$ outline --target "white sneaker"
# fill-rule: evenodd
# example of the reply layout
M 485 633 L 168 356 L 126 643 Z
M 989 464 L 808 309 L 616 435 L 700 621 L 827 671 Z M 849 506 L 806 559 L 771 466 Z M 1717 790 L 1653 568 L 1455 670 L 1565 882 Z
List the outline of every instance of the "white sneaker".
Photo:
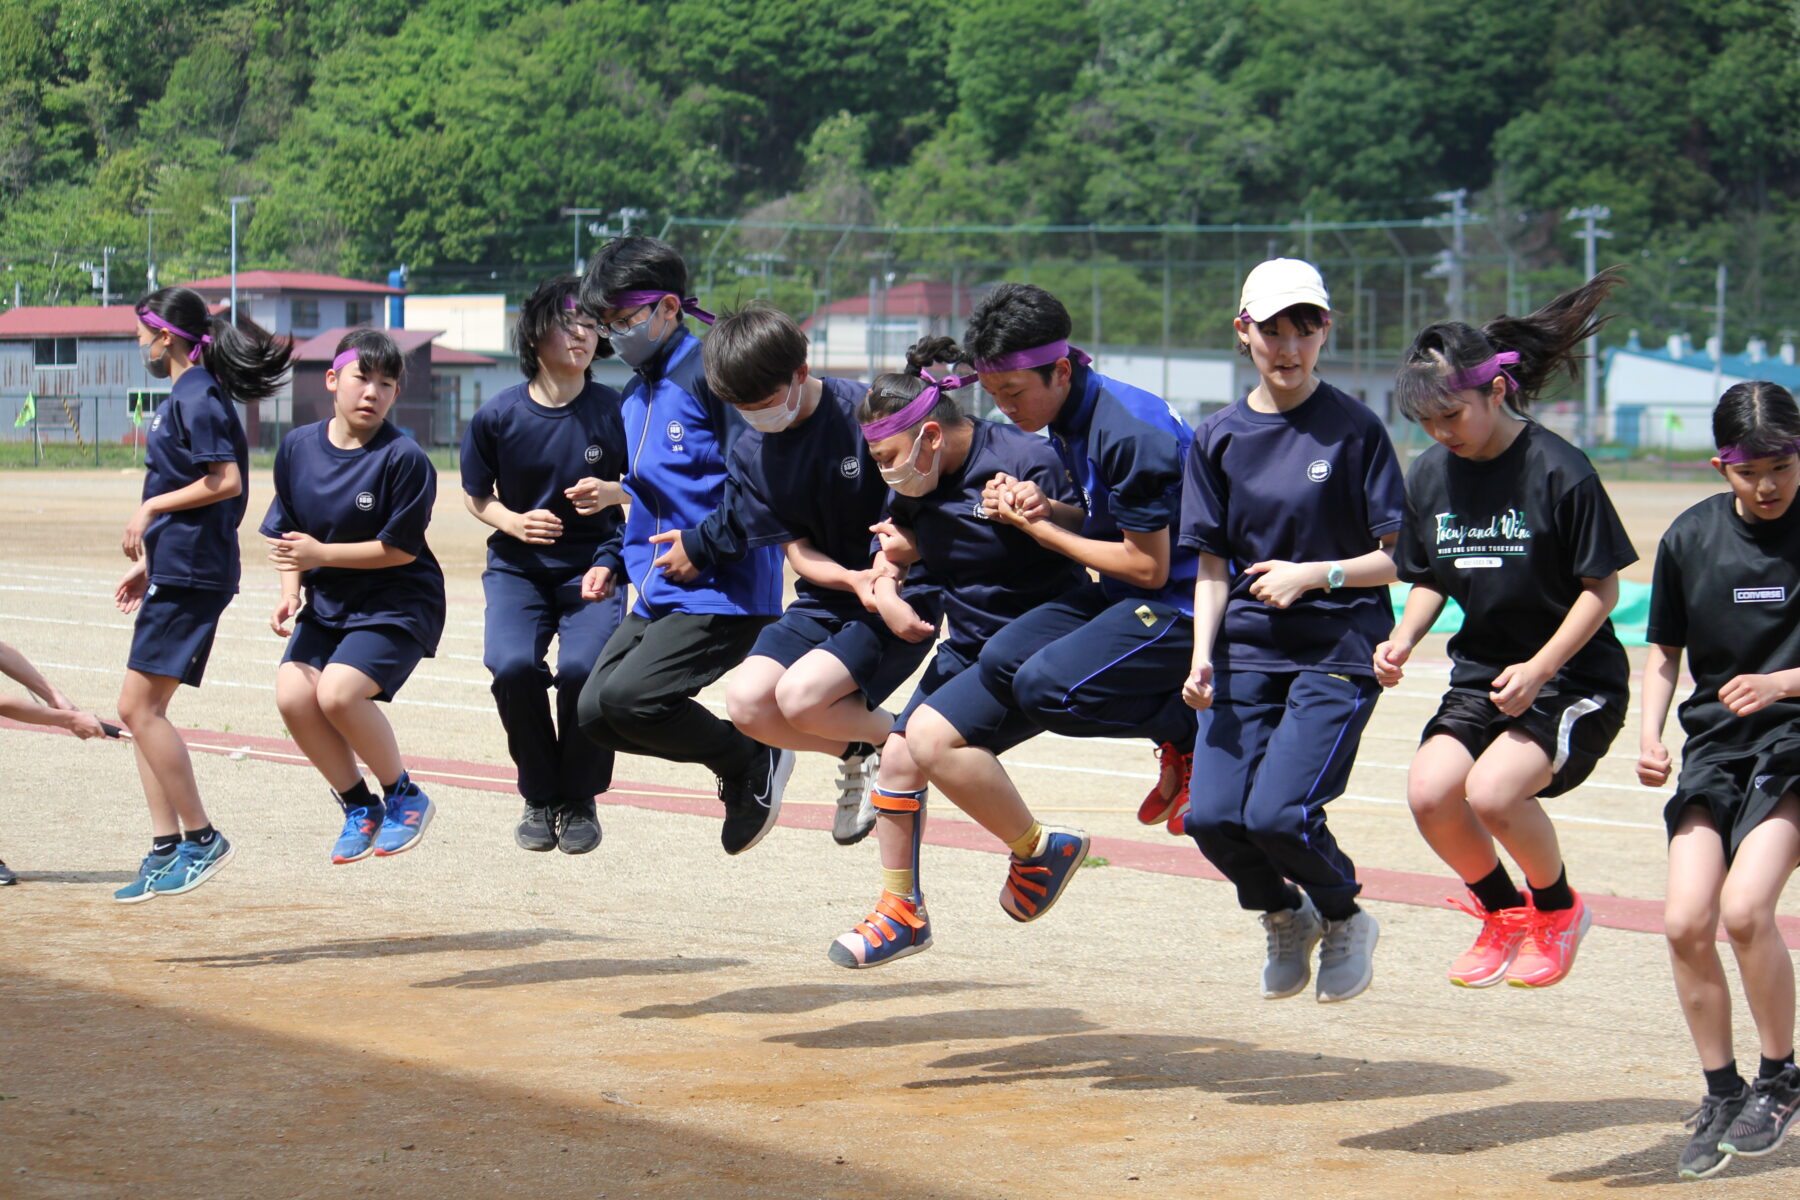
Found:
M 1303 892 L 1301 906 L 1297 909 L 1262 914 L 1259 918 L 1267 934 L 1267 957 L 1262 973 L 1262 994 L 1265 999 L 1289 998 L 1305 989 L 1312 978 L 1312 952 L 1321 939 L 1323 926 L 1313 902 Z
M 1373 972 L 1373 952 L 1379 936 L 1378 922 L 1368 912 L 1360 910 L 1342 921 L 1324 920 L 1316 998 L 1321 1004 L 1353 999 L 1369 987 Z
M 834 841 L 843 846 L 853 845 L 864 839 L 874 827 L 876 814 L 872 799 L 872 789 L 875 782 L 880 758 L 880 750 L 839 760 L 838 796 L 833 828 Z

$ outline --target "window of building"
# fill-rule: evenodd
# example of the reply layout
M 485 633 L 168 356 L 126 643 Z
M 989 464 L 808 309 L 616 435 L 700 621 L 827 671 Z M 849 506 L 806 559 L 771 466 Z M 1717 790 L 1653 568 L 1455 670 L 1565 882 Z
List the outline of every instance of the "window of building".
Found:
M 51 369 L 72 368 L 76 365 L 77 355 L 77 339 L 71 338 L 42 338 L 34 339 L 34 366 L 39 369 Z
M 345 325 L 351 327 L 372 326 L 374 321 L 374 312 L 375 306 L 372 301 L 362 301 L 352 300 L 346 302 L 346 312 Z
M 293 329 L 310 331 L 318 329 L 320 319 L 319 304 L 317 300 L 294 299 L 290 302 Z

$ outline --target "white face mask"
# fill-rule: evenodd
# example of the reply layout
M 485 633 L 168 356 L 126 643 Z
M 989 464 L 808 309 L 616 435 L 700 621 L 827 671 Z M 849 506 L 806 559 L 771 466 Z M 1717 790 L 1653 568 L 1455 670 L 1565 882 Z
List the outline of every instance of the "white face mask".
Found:
M 785 430 L 795 422 L 800 406 L 800 382 L 797 378 L 791 386 L 784 402 L 777 406 L 754 410 L 738 409 L 739 413 L 751 428 L 762 433 L 775 433 Z
M 942 444 L 934 453 L 933 465 L 928 471 L 920 468 L 917 462 L 923 443 L 922 426 L 921 432 L 916 436 L 911 450 L 906 459 L 892 466 L 879 468 L 882 479 L 898 494 L 911 497 L 921 497 L 935 490 L 940 480 L 942 460 Z

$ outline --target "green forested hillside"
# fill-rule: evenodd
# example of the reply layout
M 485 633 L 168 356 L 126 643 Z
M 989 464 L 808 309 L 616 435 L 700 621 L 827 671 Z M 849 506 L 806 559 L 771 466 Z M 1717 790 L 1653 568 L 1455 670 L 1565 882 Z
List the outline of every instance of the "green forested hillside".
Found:
M 1562 214 L 1572 205 L 1608 204 L 1615 238 L 1602 257 L 1640 264 L 1629 305 L 1648 335 L 1681 323 L 1703 333 L 1715 261 L 1732 263 L 1734 335 L 1799 326 L 1800 60 L 1793 8 L 1782 0 L 675 0 L 182 0 L 6 0 L 0 7 L 0 259 L 26 304 L 91 299 L 86 262 L 113 245 L 115 290 L 132 293 L 142 281 L 148 208 L 165 280 L 224 267 L 228 194 L 254 196 L 242 229 L 245 263 L 371 274 L 406 261 L 418 280 L 455 288 L 569 260 L 567 205 L 681 215 L 890 223 L 1209 224 L 1429 216 L 1436 190 L 1468 187 L 1472 207 L 1518 229 L 1527 269 L 1565 279 L 1581 253 Z

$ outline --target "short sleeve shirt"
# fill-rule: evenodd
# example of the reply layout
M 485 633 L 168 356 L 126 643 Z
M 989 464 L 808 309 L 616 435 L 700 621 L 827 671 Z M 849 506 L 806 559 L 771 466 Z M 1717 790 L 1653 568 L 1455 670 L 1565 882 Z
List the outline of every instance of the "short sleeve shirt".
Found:
M 183 373 L 150 420 L 146 443 L 148 466 L 141 497 L 145 499 L 175 491 L 206 476 L 214 462 L 237 462 L 243 489 L 236 497 L 157 516 L 144 535 L 150 583 L 237 592 L 242 571 L 237 533 L 248 506 L 249 479 L 247 438 L 236 410 L 217 382 L 203 367 L 193 366 Z

